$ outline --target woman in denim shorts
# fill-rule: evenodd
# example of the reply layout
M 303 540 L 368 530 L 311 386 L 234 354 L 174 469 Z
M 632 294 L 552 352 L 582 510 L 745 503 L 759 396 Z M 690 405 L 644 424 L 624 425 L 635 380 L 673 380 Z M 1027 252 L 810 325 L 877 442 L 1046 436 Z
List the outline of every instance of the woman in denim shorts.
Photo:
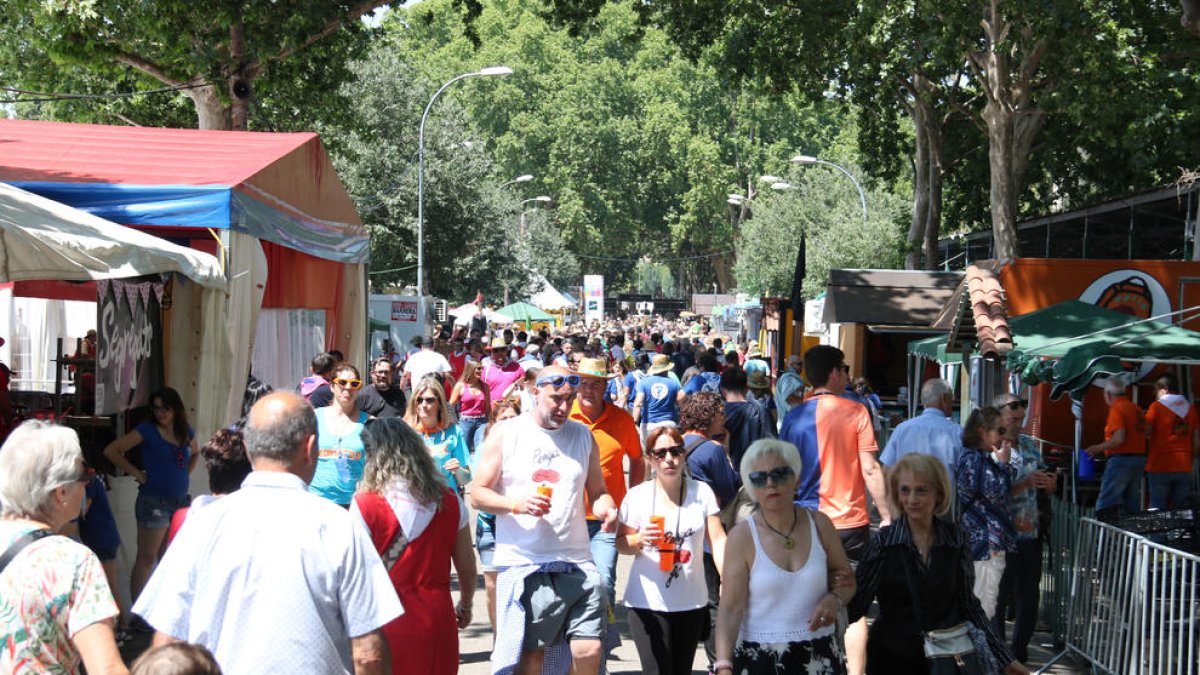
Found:
M 135 515 L 137 523 L 137 554 L 131 573 L 130 600 L 136 600 L 150 575 L 175 510 L 188 505 L 189 475 L 198 461 L 193 431 L 188 422 L 186 412 L 179 394 L 172 388 L 164 388 L 151 395 L 152 418 L 137 425 L 133 430 L 109 444 L 103 453 L 115 466 L 131 476 L 140 484 L 135 505 Z M 137 468 L 125 455 L 135 447 L 140 447 L 143 469 Z
M 495 631 L 496 599 L 496 582 L 498 571 L 492 562 L 495 546 L 495 516 L 481 511 L 477 513 L 476 538 L 476 545 L 484 578 L 489 620 Z M 481 448 L 486 436 L 496 423 L 518 416 L 521 410 L 520 400 L 515 397 L 510 397 L 492 404 L 490 419 L 487 425 L 476 430 L 475 447 Z M 471 456 L 473 461 L 480 453 Z

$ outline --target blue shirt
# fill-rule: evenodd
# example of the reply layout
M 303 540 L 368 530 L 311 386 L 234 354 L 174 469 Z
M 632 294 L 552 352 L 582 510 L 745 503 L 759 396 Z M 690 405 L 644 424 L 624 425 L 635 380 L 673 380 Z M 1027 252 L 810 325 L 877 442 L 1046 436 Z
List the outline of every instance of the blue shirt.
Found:
M 318 432 L 319 457 L 314 475 L 309 486 L 309 491 L 343 506 L 350 503 L 365 466 L 365 450 L 361 436 L 362 429 L 369 416 L 364 412 L 358 412 L 357 421 L 348 433 L 341 435 L 333 434 L 330 430 L 330 417 L 336 412 L 332 406 L 316 409 Z
M 689 395 L 702 392 L 720 393 L 720 375 L 716 373 L 706 372 L 701 372 L 689 380 L 684 387 L 684 392 Z
M 717 498 L 718 504 L 722 508 L 734 498 L 741 484 L 741 477 L 733 467 L 723 447 L 715 441 L 703 440 L 688 454 L 687 465 L 692 478 L 705 483 L 712 489 Z M 684 435 L 685 447 L 690 446 L 704 437 L 695 434 Z
M 643 395 L 643 410 L 642 421 L 649 423 L 678 420 L 677 397 L 680 390 L 680 385 L 671 379 L 660 375 L 645 376 L 637 385 L 637 391 Z
M 162 437 L 155 422 L 145 421 L 134 427 L 143 440 L 140 444 L 142 461 L 147 478 L 146 482 L 138 488 L 140 493 L 164 499 L 176 500 L 184 497 L 188 494 L 189 482 L 188 466 L 191 454 L 190 442 L 194 434 L 192 429 L 188 428 L 188 437 L 182 446 L 174 446 Z
M 1010 464 L 1000 465 L 992 458 L 991 453 L 973 449 L 964 449 L 960 455 L 956 467 L 957 497 L 960 515 L 960 527 L 974 561 L 987 560 L 994 551 L 1015 551 L 1015 532 L 1010 500 L 1011 490 L 1016 468 Z
M 456 424 L 451 424 L 441 431 L 430 433 L 420 432 L 427 447 L 439 450 L 431 453 L 434 463 L 448 486 L 456 489 L 460 487 L 454 473 L 447 470 L 442 467 L 449 459 L 454 458 L 458 459 L 461 467 L 466 470 L 470 463 L 469 453 L 464 439 L 459 428 Z
M 951 420 L 939 409 L 927 407 L 918 415 L 898 425 L 892 433 L 880 457 L 881 464 L 892 467 L 903 455 L 914 452 L 919 452 L 937 457 L 944 463 L 953 485 L 955 476 L 954 471 L 961 448 L 961 429 L 958 424 Z

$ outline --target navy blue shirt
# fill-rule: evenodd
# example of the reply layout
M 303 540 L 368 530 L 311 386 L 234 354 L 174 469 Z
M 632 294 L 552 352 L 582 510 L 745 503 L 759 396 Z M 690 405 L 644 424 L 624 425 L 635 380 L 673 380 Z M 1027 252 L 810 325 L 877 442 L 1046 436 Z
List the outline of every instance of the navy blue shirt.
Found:
M 734 498 L 741 484 L 741 477 L 734 469 L 725 451 L 724 447 L 697 434 L 684 435 L 685 447 L 690 447 L 695 443 L 700 441 L 688 455 L 687 464 L 692 477 L 709 485 L 716 496 L 719 504 L 722 508 Z

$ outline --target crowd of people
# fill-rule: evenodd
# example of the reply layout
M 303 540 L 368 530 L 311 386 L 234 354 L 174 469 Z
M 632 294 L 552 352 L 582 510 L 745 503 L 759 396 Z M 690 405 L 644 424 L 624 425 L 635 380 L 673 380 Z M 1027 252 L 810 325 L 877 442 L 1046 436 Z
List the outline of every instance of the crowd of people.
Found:
M 937 654 L 978 664 L 981 672 L 1023 673 L 1036 616 L 1043 533 L 1037 496 L 1055 491 L 1057 479 L 1022 430 L 1026 401 L 1007 393 L 955 424 L 950 384 L 930 379 L 920 391 L 924 412 L 896 428 L 880 453 L 880 404 L 833 346 L 817 346 L 788 359 L 776 377 L 756 342 L 728 342 L 695 324 L 661 322 L 535 332 L 456 329 L 419 337 L 403 355 L 387 347 L 369 366 L 369 382 L 337 353 L 320 353 L 293 393 L 250 383 L 242 418 L 198 448 L 178 394 L 169 388 L 153 394 L 152 417 L 109 445 L 103 456 L 137 481 L 137 555 L 129 585 L 132 608 L 117 607 L 114 529 L 86 521 L 108 508 L 71 430 L 48 423 L 26 422 L 0 447 L 0 544 L 16 562 L 0 583 L 0 616 L 10 616 L 0 667 L 18 672 L 126 673 L 116 646 L 123 630 L 152 630 L 154 647 L 134 667 L 151 674 L 154 662 L 194 663 L 192 672 L 453 673 L 459 669 L 458 631 L 471 624 L 475 589 L 481 575 L 494 638 L 493 673 L 600 672 L 619 637 L 613 606 L 622 602 L 643 672 L 688 674 L 701 646 L 713 673 L 926 673 Z M 1144 442 L 1114 404 L 1117 421 L 1098 453 Z M 203 458 L 213 494 L 188 502 L 188 475 Z M 1154 501 L 1181 500 L 1171 475 L 1150 482 Z M 99 532 L 82 541 L 53 535 L 74 523 Z M 1107 484 L 1101 500 L 1128 500 L 1126 484 Z M 633 558 L 617 598 L 620 555 Z M 1173 382 L 1165 381 L 1162 407 L 1173 412 Z M 1010 607 L 1016 618 L 1011 642 L 1003 634 Z

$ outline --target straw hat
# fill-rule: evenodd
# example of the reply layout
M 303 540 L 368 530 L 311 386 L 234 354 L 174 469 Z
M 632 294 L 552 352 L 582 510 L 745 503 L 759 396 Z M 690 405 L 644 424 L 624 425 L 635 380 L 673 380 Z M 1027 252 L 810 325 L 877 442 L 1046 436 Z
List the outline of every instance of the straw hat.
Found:
M 608 373 L 606 360 L 602 358 L 584 358 L 579 363 L 577 373 L 580 377 L 585 377 L 597 379 L 612 379 L 618 377 L 618 375 Z
M 504 341 L 503 337 L 498 337 L 493 339 L 491 343 L 490 350 L 494 350 L 503 349 L 507 350 L 510 349 L 510 345 Z
M 672 369 L 672 364 L 668 356 L 663 354 L 655 354 L 652 358 L 650 367 L 647 371 L 647 375 L 657 375 Z

